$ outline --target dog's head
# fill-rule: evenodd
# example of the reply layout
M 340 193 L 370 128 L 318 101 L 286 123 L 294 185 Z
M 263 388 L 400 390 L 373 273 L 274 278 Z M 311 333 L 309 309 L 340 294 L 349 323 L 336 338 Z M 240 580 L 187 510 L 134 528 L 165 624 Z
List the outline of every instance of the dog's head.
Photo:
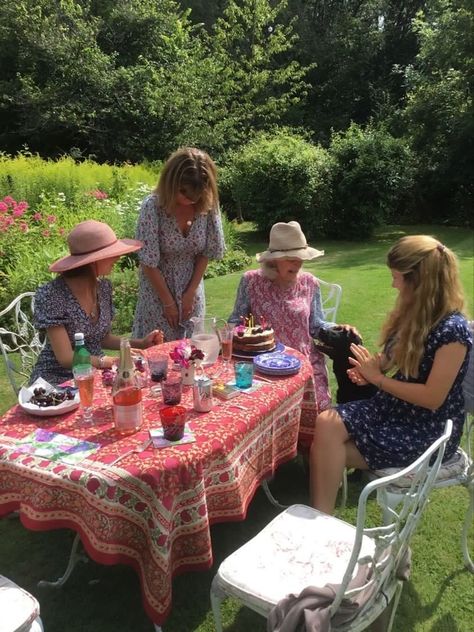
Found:
M 320 329 L 318 336 L 319 343 L 315 345 L 317 350 L 327 355 L 333 360 L 342 356 L 346 358 L 350 353 L 350 346 L 352 343 L 357 344 L 361 344 L 362 340 L 361 337 L 356 334 L 351 330 L 347 330 L 340 327 L 336 327 L 331 329 L 326 330 Z

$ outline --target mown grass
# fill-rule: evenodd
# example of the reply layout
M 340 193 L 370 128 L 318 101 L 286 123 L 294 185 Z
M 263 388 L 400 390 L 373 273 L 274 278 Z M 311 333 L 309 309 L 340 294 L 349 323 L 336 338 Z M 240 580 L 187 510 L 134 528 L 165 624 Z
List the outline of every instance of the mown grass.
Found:
M 73 534 L 67 530 L 39 533 L 28 531 L 16 520 L 3 519 L 0 523 L 0 572 L 9 576 L 35 594 L 41 603 L 46 632 L 144 632 L 153 629 L 142 609 L 137 578 L 131 570 L 122 566 L 104 567 L 90 562 L 77 568 L 65 587 L 59 591 L 36 588 L 37 580 L 57 577 L 63 572 Z M 462 487 L 434 491 L 429 507 L 413 541 L 413 576 L 404 588 L 393 632 L 471 632 L 473 618 L 473 578 L 463 567 L 460 546 L 461 525 L 467 506 L 467 493 Z M 375 345 L 380 325 L 395 296 L 384 260 L 389 245 L 404 232 L 427 232 L 435 235 L 458 253 L 470 314 L 473 307 L 473 233 L 462 229 L 417 226 L 413 227 L 392 227 L 380 232 L 374 240 L 363 244 L 324 241 L 313 245 L 326 249 L 326 255 L 305 267 L 327 281 L 339 282 L 344 288 L 338 321 L 356 324 L 370 347 Z M 213 568 L 206 572 L 187 573 L 175 579 L 173 590 L 173 611 L 164 628 L 166 632 L 209 632 L 214 629 L 209 602 L 209 586 L 218 565 L 223 558 L 253 535 L 277 513 L 259 490 L 250 506 L 245 522 L 214 525 L 212 535 L 215 562 Z M 300 458 L 279 468 L 271 489 L 283 503 L 308 502 L 307 475 Z M 223 316 L 230 313 L 240 275 L 236 273 L 206 281 L 208 313 Z M 227 600 L 223 610 L 224 622 L 230 632 L 263 632 L 266 626 L 262 619 L 233 600 Z M 266 247 L 266 236 L 257 235 L 249 224 L 239 226 L 247 251 L 252 255 Z M 348 507 L 341 515 L 348 520 L 354 519 L 360 483 L 351 483 Z M 4 412 L 14 401 L 6 382 L 4 372 L 0 372 L 0 409 Z M 474 552 L 474 539 L 471 533 L 470 544 Z

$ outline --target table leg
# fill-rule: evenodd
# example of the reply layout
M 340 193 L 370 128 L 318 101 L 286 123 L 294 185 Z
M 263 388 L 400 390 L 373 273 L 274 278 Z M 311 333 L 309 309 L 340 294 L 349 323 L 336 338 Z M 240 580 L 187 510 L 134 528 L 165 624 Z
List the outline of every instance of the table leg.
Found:
M 55 581 L 42 580 L 38 582 L 38 587 L 44 587 L 46 586 L 58 588 L 62 586 L 67 580 L 78 562 L 87 562 L 88 560 L 87 556 L 82 551 L 78 552 L 77 551 L 80 541 L 80 536 L 76 533 L 72 546 L 67 566 L 64 574 Z

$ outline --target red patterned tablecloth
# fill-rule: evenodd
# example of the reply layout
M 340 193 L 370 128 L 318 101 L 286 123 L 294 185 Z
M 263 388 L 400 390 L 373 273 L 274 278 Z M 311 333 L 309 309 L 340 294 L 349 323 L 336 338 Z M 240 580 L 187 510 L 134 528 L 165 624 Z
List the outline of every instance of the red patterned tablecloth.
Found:
M 122 437 L 113 429 L 110 387 L 104 387 L 98 373 L 94 398 L 95 426 L 83 427 L 80 411 L 53 417 L 33 417 L 15 406 L 0 419 L 0 516 L 19 509 L 22 524 L 31 529 L 71 528 L 79 533 L 86 552 L 97 562 L 106 564 L 127 563 L 139 574 L 145 610 L 155 623 L 162 624 L 171 610 L 172 577 L 176 572 L 208 568 L 212 565 L 211 523 L 244 519 L 248 505 L 262 480 L 273 473 L 279 464 L 293 457 L 296 453 L 299 431 L 302 445 L 309 443 L 314 423 L 314 394 L 311 365 L 300 353 L 289 350 L 302 360 L 302 370 L 295 376 L 274 379 L 251 394 L 243 394 L 233 400 L 221 402 L 209 413 L 190 412 L 188 420 L 197 442 L 130 455 L 113 466 L 107 465 L 121 453 L 141 444 L 148 435 L 148 429 L 160 426 L 158 411 L 162 401 L 152 397 L 148 389 L 144 390 L 144 423 L 140 431 L 131 436 Z M 73 466 L 19 452 L 14 441 L 29 434 L 38 427 L 99 443 L 101 448 L 90 457 Z M 186 388 L 183 395 L 183 405 L 192 408 L 192 388 Z M 219 368 L 216 364 L 207 371 L 212 375 Z M 246 406 L 245 410 L 233 408 L 232 403 Z M 162 346 L 169 352 L 173 342 Z M 300 415 L 305 424 L 300 429 Z

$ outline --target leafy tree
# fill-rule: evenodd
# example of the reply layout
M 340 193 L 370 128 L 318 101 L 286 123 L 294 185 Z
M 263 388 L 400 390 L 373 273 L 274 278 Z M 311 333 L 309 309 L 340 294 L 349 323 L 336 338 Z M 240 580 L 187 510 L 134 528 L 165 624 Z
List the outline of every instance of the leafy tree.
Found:
M 194 115 L 192 100 L 183 97 L 188 91 L 180 82 L 181 77 L 189 79 L 189 67 L 199 52 L 199 41 L 192 37 L 193 30 L 186 14 L 181 14 L 174 0 L 119 0 L 115 2 L 92 0 L 6 0 L 0 7 L 0 63 L 5 70 L 0 84 L 2 96 L 0 102 L 0 143 L 5 150 L 14 151 L 24 143 L 48 155 L 54 155 L 78 147 L 81 152 L 94 154 L 101 159 L 125 159 L 138 160 L 144 157 L 162 157 L 174 147 L 177 133 L 183 126 L 183 122 Z
M 473 198 L 472 174 L 474 170 L 474 115 L 472 98 L 473 78 L 474 24 L 474 13 L 471 0 L 433 0 L 426 11 L 419 14 L 415 26 L 420 39 L 420 50 L 413 65 L 408 68 L 405 74 L 408 87 L 407 103 L 402 115 L 414 151 L 418 158 L 418 191 L 421 219 L 436 221 L 443 220 L 472 222 Z
M 363 239 L 371 235 L 376 227 L 390 219 L 397 221 L 399 210 L 403 211 L 402 204 L 407 202 L 413 185 L 412 155 L 409 148 L 404 140 L 395 138 L 383 128 L 371 125 L 364 129 L 353 122 L 345 132 L 333 133 L 328 153 L 332 159 L 332 171 L 331 176 L 333 191 L 331 209 L 327 216 L 324 228 L 327 235 L 337 238 L 352 239 Z
M 294 19 L 284 25 L 282 18 L 287 0 L 272 2 L 267 0 L 229 0 L 222 16 L 218 18 L 209 37 L 201 33 L 209 52 L 196 71 L 196 81 L 205 86 L 208 94 L 202 94 L 200 117 L 194 121 L 194 130 L 186 131 L 202 145 L 209 148 L 218 156 L 237 146 L 258 131 L 268 129 L 276 123 L 283 123 L 290 110 L 304 99 L 307 87 L 304 80 L 307 70 L 294 60 L 288 60 L 285 56 L 295 45 L 296 37 L 293 31 Z

